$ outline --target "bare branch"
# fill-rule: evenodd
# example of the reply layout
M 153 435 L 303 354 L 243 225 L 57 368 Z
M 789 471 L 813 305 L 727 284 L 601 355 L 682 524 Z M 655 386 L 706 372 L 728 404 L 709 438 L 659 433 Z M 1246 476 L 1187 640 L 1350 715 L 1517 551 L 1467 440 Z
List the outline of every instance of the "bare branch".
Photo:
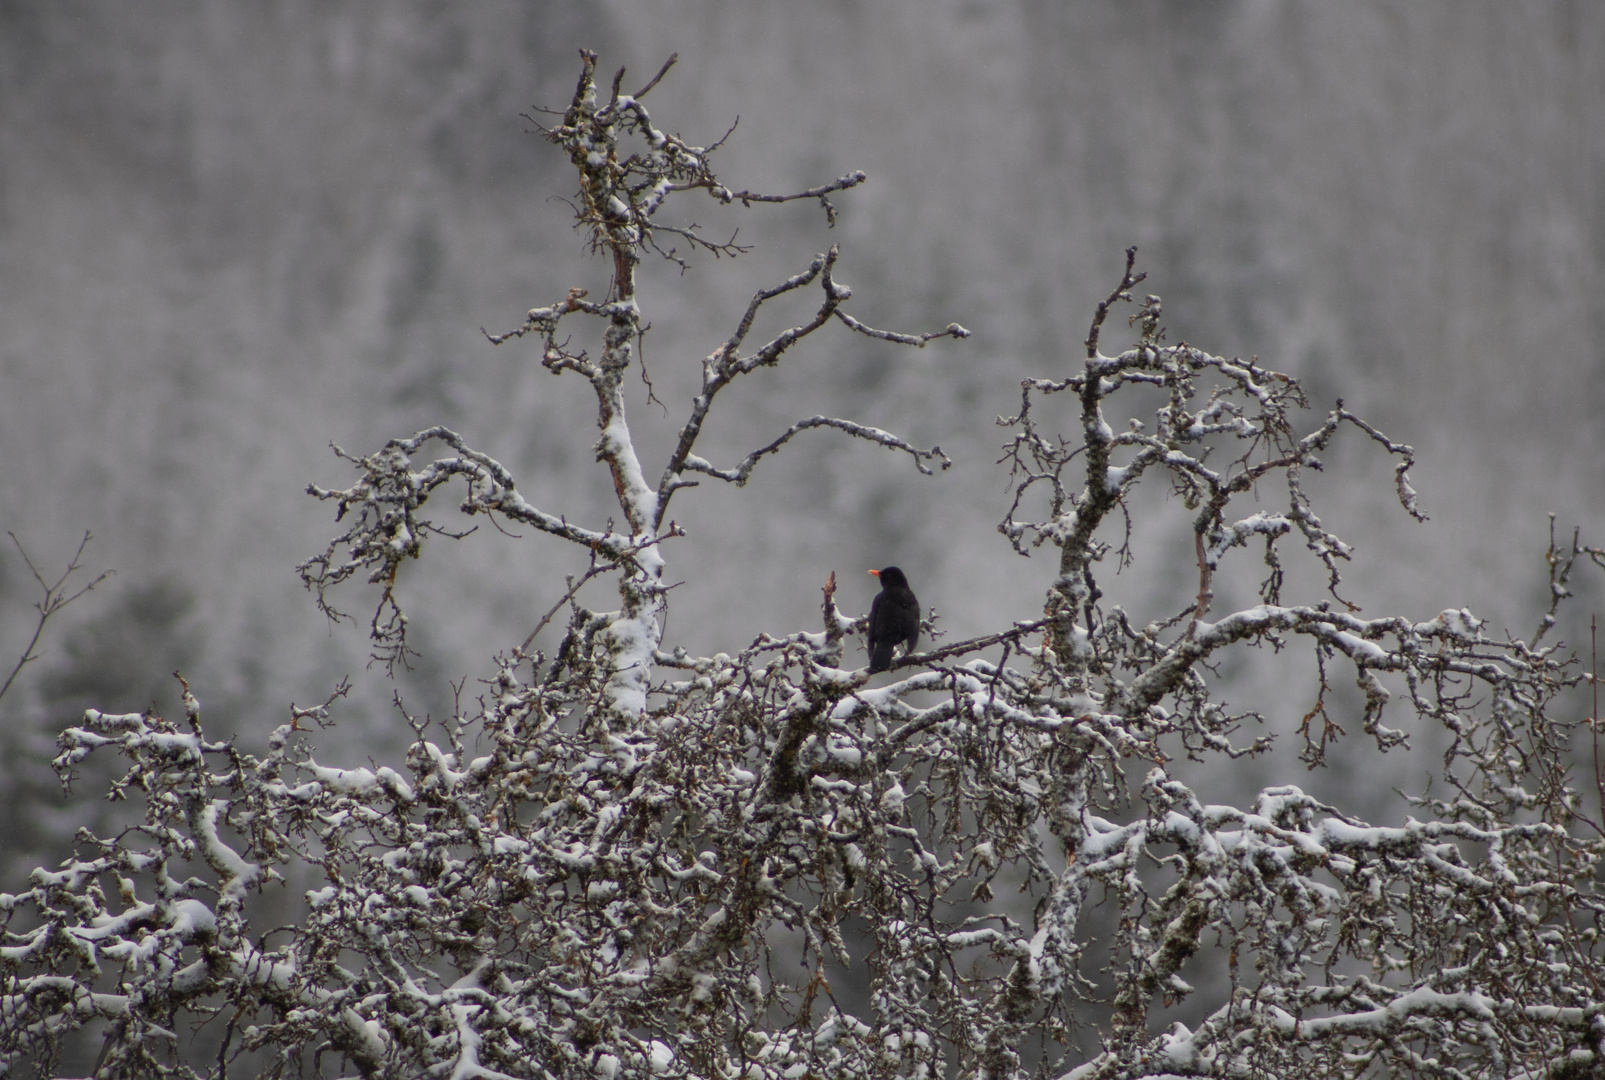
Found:
M 111 570 L 104 571 L 92 581 L 73 592 L 67 592 L 66 585 L 71 576 L 81 568 L 80 560 L 93 535 L 86 531 L 68 565 L 61 575 L 52 582 L 45 579 L 14 532 L 7 532 L 43 593 L 42 599 L 34 605 L 38 618 L 31 636 L 15 665 L 0 688 L 0 700 L 8 692 L 25 665 L 40 657 L 35 650 L 50 618 L 114 574 Z
M 678 59 L 678 52 L 671 54 L 658 71 L 646 85 L 633 96 L 637 99 L 645 97 L 663 78 Z
M 944 470 L 951 466 L 951 460 L 937 447 L 927 450 L 918 449 L 900 438 L 880 429 L 824 416 L 815 416 L 796 423 L 770 444 L 749 454 L 734 469 L 720 469 L 694 454 L 687 457 L 683 464 L 683 471 L 703 473 L 741 486 L 745 485 L 758 461 L 776 452 L 798 433 L 815 428 L 833 428 L 891 449 L 903 450 L 913 458 L 915 466 L 922 474 L 933 475 L 933 470 L 924 463 L 933 460 Z
M 703 364 L 703 382 L 657 488 L 658 520 L 662 519 L 674 490 L 692 485 L 683 478 L 685 472 L 700 472 L 744 486 L 757 461 L 776 451 L 798 432 L 815 427 L 832 427 L 911 454 L 922 474 L 932 474 L 923 462 L 937 460 L 945 470 L 951 463 L 938 447 L 925 452 L 886 432 L 847 421 L 818 416 L 798 422 L 773 443 L 749 455 L 733 469 L 721 470 L 692 452 L 718 393 L 738 376 L 776 363 L 794 344 L 818 330 L 834 315 L 856 331 L 889 341 L 920 346 L 939 336 L 967 337 L 968 331 L 953 323 L 940 333 L 916 337 L 871 329 L 845 315 L 839 306 L 851 297 L 851 290 L 834 282 L 833 271 L 840 249 L 834 245 L 828 252 L 815 258 L 807 270 L 754 294 L 734 332 Z M 764 303 L 808 285 L 818 279 L 825 297 L 810 322 L 786 330 L 744 357 L 740 351 Z
M 836 310 L 833 315 L 854 331 L 871 337 L 896 343 L 910 345 L 922 348 L 932 340 L 944 337 L 962 339 L 970 336 L 970 331 L 956 323 L 950 323 L 940 331 L 915 335 L 910 335 L 872 328 L 858 321 L 842 311 Z
M 1131 289 L 1147 278 L 1145 273 L 1135 273 L 1134 269 L 1138 248 L 1134 246 L 1127 248 L 1125 270 L 1120 283 L 1105 299 L 1099 302 L 1085 342 L 1088 359 L 1096 358 L 1102 326 L 1111 307 L 1117 302 L 1131 300 Z
M 829 183 L 800 192 L 783 195 L 770 195 L 745 191 L 735 192 L 717 185 L 710 186 L 710 193 L 721 202 L 739 201 L 746 207 L 755 202 L 780 203 L 809 198 L 818 198 L 826 214 L 828 225 L 833 228 L 836 223 L 836 210 L 827 195 L 835 192 L 847 190 L 864 182 L 868 177 L 863 171 L 856 171 Z

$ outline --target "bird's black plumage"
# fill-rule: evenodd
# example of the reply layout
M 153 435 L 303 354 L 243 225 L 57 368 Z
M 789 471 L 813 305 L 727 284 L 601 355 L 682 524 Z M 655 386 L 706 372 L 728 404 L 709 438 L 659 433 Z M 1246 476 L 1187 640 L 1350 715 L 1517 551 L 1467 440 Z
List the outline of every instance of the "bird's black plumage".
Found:
M 880 580 L 882 588 L 873 601 L 869 615 L 867 636 L 870 655 L 869 672 L 874 673 L 890 669 L 895 645 L 904 644 L 907 652 L 912 652 L 917 644 L 920 626 L 919 602 L 910 588 L 905 574 L 898 567 L 888 567 L 880 571 L 871 570 Z

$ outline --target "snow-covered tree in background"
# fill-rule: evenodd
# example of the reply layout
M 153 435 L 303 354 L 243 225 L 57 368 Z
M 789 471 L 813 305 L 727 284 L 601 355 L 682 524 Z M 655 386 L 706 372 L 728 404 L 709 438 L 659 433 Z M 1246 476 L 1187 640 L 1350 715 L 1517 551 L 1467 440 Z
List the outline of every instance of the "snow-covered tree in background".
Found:
M 1078 372 L 1025 383 L 1006 449 L 1016 496 L 1000 530 L 1020 554 L 1055 550 L 1041 615 L 905 658 L 874 688 L 849 641 L 862 625 L 836 608 L 834 577 L 823 583 L 823 625 L 704 658 L 663 642 L 670 500 L 701 475 L 741 485 L 796 433 L 823 426 L 909 454 L 922 472 L 946 456 L 849 420 L 811 416 L 731 466 L 694 452 L 719 392 L 829 324 L 916 347 L 963 328 L 912 336 L 874 329 L 848 315 L 833 248 L 795 276 L 757 292 L 733 333 L 702 361 L 702 383 L 655 484 L 633 447 L 623 391 L 645 323 L 636 270 L 643 256 L 740 250 L 659 219 L 666 206 L 698 195 L 725 203 L 820 199 L 859 184 L 861 173 L 785 197 L 730 190 L 712 172 L 709 153 L 657 127 L 638 94 L 598 87 L 589 53 L 571 106 L 546 133 L 578 169 L 577 216 L 613 269 L 608 296 L 575 290 L 491 341 L 533 340 L 547 370 L 590 382 L 620 517 L 588 526 L 526 501 L 507 468 L 438 427 L 357 458 L 349 489 L 312 488 L 350 527 L 301 569 L 322 604 L 358 575 L 381 590 L 370 627 L 381 660 L 406 659 L 403 567 L 443 525 L 428 516 L 431 498 L 465 484 L 460 510 L 547 533 L 589 551 L 590 568 L 569 586 L 566 629 L 550 657 L 525 644 L 498 658 L 475 705 L 417 733 L 403 765 L 333 765 L 312 741 L 338 707 L 297 708 L 260 757 L 208 736 L 186 683 L 183 719 L 93 712 L 60 738 L 63 777 L 91 754 L 127 759 L 112 795 L 143 808 L 140 823 L 113 836 L 80 835 L 76 855 L 0 896 L 0 1068 L 52 1070 L 71 1039 L 96 1038 L 96 1075 L 473 1077 L 1586 1076 L 1605 1070 L 1605 964 L 1599 941 L 1600 784 L 1570 782 L 1580 669 L 1546 635 L 1578 559 L 1605 562 L 1598 548 L 1551 545 L 1552 605 L 1530 642 L 1493 636 L 1470 612 L 1366 619 L 1339 594 L 1348 547 L 1314 512 L 1303 482 L 1338 437 L 1359 437 L 1393 458 L 1395 496 L 1414 515 L 1410 451 L 1339 405 L 1301 429 L 1302 391 L 1287 375 L 1164 340 L 1157 297 L 1140 300 L 1130 349 L 1101 352 L 1106 317 L 1142 282 L 1133 261 L 1093 317 Z M 1364 733 L 1380 752 L 1407 753 L 1412 730 L 1445 732 L 1445 752 L 1407 817 L 1378 826 L 1281 784 L 1239 806 L 1207 804 L 1177 776 L 1179 762 L 1252 755 L 1272 736 L 1233 742 L 1256 716 L 1222 699 L 1219 661 L 1256 645 L 1273 665 L 1315 656 L 1313 686 L 1292 677 L 1268 729 L 1302 741 L 1313 767 L 1335 737 Z M 1136 490 L 1147 480 L 1190 514 L 1189 587 L 1170 611 L 1146 617 L 1104 604 L 1098 573 L 1127 563 L 1146 520 Z M 260 922 L 252 894 L 280 888 L 291 867 L 320 875 L 295 922 Z M 765 303 L 818 290 L 813 317 L 758 345 L 748 338 Z M 1259 605 L 1217 613 L 1214 585 L 1251 564 L 1263 560 Z M 580 586 L 615 576 L 619 608 L 588 611 Z M 1303 546 L 1324 580 L 1309 597 L 1285 550 Z M 1111 422 L 1143 407 L 1153 421 Z

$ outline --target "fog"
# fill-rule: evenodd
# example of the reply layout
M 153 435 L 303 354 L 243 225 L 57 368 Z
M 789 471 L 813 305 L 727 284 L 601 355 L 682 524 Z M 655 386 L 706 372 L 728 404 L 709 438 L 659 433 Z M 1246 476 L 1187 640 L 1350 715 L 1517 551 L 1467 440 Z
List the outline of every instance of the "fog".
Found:
M 955 467 L 932 478 L 857 440 L 810 432 L 739 490 L 710 480 L 675 497 L 668 643 L 706 652 L 817 624 L 820 585 L 835 570 L 846 610 L 865 610 L 875 587 L 865 568 L 900 564 L 952 640 L 1038 613 L 1052 562 L 1015 556 L 995 529 L 1010 500 L 995 416 L 1016 411 L 1020 378 L 1070 373 L 1096 302 L 1118 281 L 1125 247 L 1136 244 L 1173 339 L 1248 357 L 1303 379 L 1318 412 L 1338 399 L 1418 452 L 1414 481 L 1431 522 L 1416 526 L 1392 501 L 1389 462 L 1351 439 L 1317 490 L 1323 519 L 1359 547 L 1347 591 L 1371 615 L 1470 606 L 1498 626 L 1528 632 L 1545 601 L 1547 516 L 1605 542 L 1605 195 L 1605 8 L 1589 3 L 961 2 L 689 3 L 9 4 L 0 9 L 0 515 L 42 569 L 59 569 L 88 529 L 88 567 L 118 573 L 50 624 L 43 654 L 0 707 L 12 727 L 49 734 L 84 706 L 139 710 L 183 667 L 214 732 L 258 739 L 348 675 L 357 683 L 340 728 L 359 758 L 405 737 L 382 670 L 366 668 L 365 592 L 342 598 L 360 623 L 330 628 L 292 570 L 335 534 L 332 512 L 303 489 L 351 482 L 330 441 L 355 454 L 442 422 L 512 468 L 530 502 L 598 528 L 615 512 L 584 382 L 547 374 L 528 344 L 485 341 L 576 286 L 605 292 L 608 272 L 571 228 L 572 173 L 522 115 L 567 104 L 585 46 L 637 88 L 675 51 L 680 61 L 647 100 L 660 125 L 704 146 L 737 126 L 714 161 L 732 188 L 795 191 L 862 168 L 870 182 L 838 198 L 835 230 L 814 204 L 747 210 L 686 202 L 677 218 L 754 248 L 741 258 L 646 265 L 646 384 L 630 402 L 638 449 L 655 479 L 708 353 L 729 334 L 755 287 L 780 282 L 834 242 L 857 318 L 910 333 L 962 322 L 974 336 L 913 351 L 827 333 L 727 393 L 698 451 L 725 466 L 814 412 L 874 424 L 949 453 Z M 557 541 L 482 526 L 465 542 L 433 541 L 400 586 L 422 657 L 399 687 L 416 712 L 450 710 L 452 682 L 488 674 L 487 656 L 522 641 L 580 565 Z M 1137 570 L 1100 582 L 1120 602 L 1175 608 L 1193 586 L 1190 553 L 1164 533 L 1141 537 Z M 8 671 L 30 634 L 37 588 L 13 548 L 0 555 L 0 655 Z M 1590 580 L 1571 635 L 1603 595 Z M 1113 318 L 1106 350 L 1130 340 Z

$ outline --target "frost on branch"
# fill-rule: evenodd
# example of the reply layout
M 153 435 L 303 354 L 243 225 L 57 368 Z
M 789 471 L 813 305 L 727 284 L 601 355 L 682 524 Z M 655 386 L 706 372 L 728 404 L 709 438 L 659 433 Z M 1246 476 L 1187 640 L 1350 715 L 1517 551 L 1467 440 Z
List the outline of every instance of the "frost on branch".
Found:
M 681 191 L 757 203 L 712 181 L 706 153 L 656 130 L 637 95 L 599 101 L 589 54 L 573 105 L 549 133 L 581 170 L 580 218 L 616 270 L 608 298 L 572 293 L 497 340 L 534 336 L 545 367 L 589 382 L 623 523 L 584 527 L 524 502 L 507 470 L 438 427 L 361 457 L 352 487 L 321 490 L 349 529 L 301 570 L 321 596 L 359 574 L 383 590 L 372 631 L 383 650 L 403 647 L 397 572 L 439 526 L 426 513 L 435 489 L 462 480 L 466 513 L 499 515 L 590 551 L 589 577 L 618 574 L 620 610 L 592 613 L 574 601 L 555 651 L 497 657 L 477 699 L 441 726 L 418 722 L 404 763 L 351 765 L 313 744 L 335 703 L 295 710 L 260 757 L 208 736 L 186 686 L 184 720 L 92 712 L 60 738 L 64 778 L 91 753 L 121 755 L 127 770 L 111 794 L 141 807 L 140 823 L 113 838 L 81 834 L 75 855 L 0 897 L 0 1070 L 32 1061 L 45 1071 L 84 1028 L 96 1031 L 97 1076 L 706 1077 L 1552 1077 L 1597 1075 L 1605 1064 L 1599 877 L 1605 837 L 1596 782 L 1574 784 L 1565 764 L 1583 720 L 1566 692 L 1586 678 L 1546 635 L 1578 561 L 1605 565 L 1600 549 L 1551 543 L 1551 606 L 1530 641 L 1507 639 L 1453 606 L 1430 618 L 1363 614 L 1342 596 L 1340 571 L 1353 551 L 1313 508 L 1302 482 L 1337 438 L 1355 437 L 1392 463 L 1391 495 L 1417 517 L 1410 450 L 1338 405 L 1312 419 L 1289 376 L 1164 340 L 1157 298 L 1142 302 L 1131 347 L 1103 354 L 1104 322 L 1140 281 L 1134 259 L 1094 315 L 1079 370 L 1025 383 L 1007 447 L 1016 497 L 1000 529 L 1018 553 L 1047 552 L 1042 615 L 901 659 L 872 687 L 830 577 L 819 625 L 702 658 L 660 640 L 668 502 L 699 475 L 741 484 L 794 434 L 822 425 L 905 452 L 923 469 L 947 459 L 849 421 L 807 418 L 734 466 L 699 459 L 693 446 L 718 392 L 829 322 L 913 345 L 929 339 L 870 330 L 844 314 L 833 249 L 797 276 L 758 293 L 734 333 L 702 362 L 703 383 L 656 485 L 629 442 L 620 380 L 640 330 L 635 259 L 669 230 L 653 216 Z M 1444 732 L 1431 787 L 1380 824 L 1280 783 L 1248 797 L 1204 791 L 1190 760 L 1231 762 L 1277 737 L 1301 739 L 1312 768 L 1349 731 L 1372 753 L 1406 753 L 1415 733 Z M 1190 512 L 1192 588 L 1152 615 L 1108 604 L 1097 571 L 1132 558 L 1141 483 L 1158 482 Z M 1260 718 L 1230 704 L 1220 662 L 1265 644 L 1260 660 L 1299 663 L 1277 714 Z M 755 347 L 747 341 L 758 307 L 783 292 L 820 289 L 813 318 Z M 1241 564 L 1264 567 L 1253 607 L 1215 611 L 1216 576 Z M 254 920 L 254 894 L 296 880 L 304 909 L 291 919 Z M 574 323 L 601 322 L 597 356 L 574 346 Z M 1319 571 L 1314 596 L 1299 596 L 1295 560 Z M 1148 402 L 1153 421 L 1111 425 Z M 1262 719 L 1268 734 L 1244 743 L 1239 730 Z
M 740 375 L 777 364 L 790 348 L 832 320 L 869 337 L 922 347 L 933 338 L 968 336 L 956 323 L 937 333 L 911 335 L 870 328 L 841 310 L 852 293 L 832 278 L 839 249 L 817 256 L 805 271 L 756 293 L 732 335 L 702 362 L 702 390 L 692 401 L 675 447 L 654 485 L 635 452 L 626 416 L 624 379 L 645 324 L 636 289 L 641 255 L 649 248 L 682 265 L 685 260 L 660 244 L 660 235 L 674 236 L 715 255 L 739 255 L 736 245 L 705 242 L 695 228 L 658 221 L 673 196 L 703 190 L 723 204 L 818 198 L 834 221 L 828 194 L 863 183 L 862 172 L 792 196 L 733 192 L 719 182 L 711 167 L 712 148 L 695 147 L 658 129 L 641 100 L 674 63 L 674 58 L 635 96 L 620 95 L 622 69 L 605 104 L 598 97 L 593 53 L 586 53 L 573 102 L 544 137 L 564 150 L 579 173 L 578 223 L 611 261 L 614 276 L 608 297 L 596 301 L 576 287 L 557 303 L 530 310 L 520 327 L 488 339 L 499 344 L 531 334 L 539 345 L 541 365 L 554 374 L 571 372 L 589 382 L 596 399 L 599 436 L 593 450 L 610 469 L 623 526 L 580 528 L 523 501 L 508 470 L 445 428 L 434 428 L 391 442 L 375 455 L 353 460 L 363 477 L 345 491 L 309 486 L 312 495 L 337 503 L 339 520 L 355 514 L 350 529 L 299 569 L 331 617 L 326 591 L 359 572 L 383 590 L 369 627 L 380 659 L 390 665 L 405 661 L 407 620 L 396 595 L 397 576 L 405 559 L 418 557 L 425 536 L 446 531 L 420 512 L 437 487 L 460 475 L 469 485 L 462 512 L 496 514 L 590 549 L 593 574 L 619 572 L 621 605 L 586 642 L 608 650 L 611 672 L 606 697 L 623 717 L 640 714 L 665 608 L 661 541 L 678 533 L 666 512 L 676 490 L 697 485 L 686 473 L 703 474 L 744 485 L 757 462 L 809 427 L 831 428 L 910 455 L 921 472 L 950 463 L 939 447 L 924 451 L 885 431 L 830 417 L 807 417 L 733 468 L 721 468 L 694 454 L 695 444 L 719 391 Z M 768 300 L 818 284 L 822 296 L 815 316 L 754 347 L 747 341 L 759 311 Z M 599 354 L 575 346 L 573 318 L 601 323 Z M 456 454 L 417 468 L 412 458 L 432 439 L 443 443 Z

